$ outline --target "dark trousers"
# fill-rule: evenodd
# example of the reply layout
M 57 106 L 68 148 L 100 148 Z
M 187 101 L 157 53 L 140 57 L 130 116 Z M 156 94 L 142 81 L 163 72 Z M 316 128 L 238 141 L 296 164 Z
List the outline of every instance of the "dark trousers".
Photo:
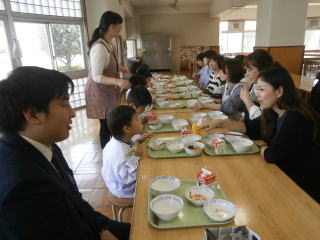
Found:
M 111 220 L 109 220 L 109 230 L 117 239 L 122 240 L 129 240 L 130 234 L 130 232 L 131 224 L 127 223 L 119 222 Z
M 111 136 L 111 134 L 107 124 L 107 119 L 99 119 L 100 125 L 100 130 L 99 134 L 100 138 L 100 143 L 102 150 L 109 141 Z

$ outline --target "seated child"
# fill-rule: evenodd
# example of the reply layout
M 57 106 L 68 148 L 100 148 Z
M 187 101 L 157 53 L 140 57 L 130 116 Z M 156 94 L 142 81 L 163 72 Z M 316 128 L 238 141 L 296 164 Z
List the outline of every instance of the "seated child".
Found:
M 132 88 L 136 86 L 141 86 L 146 87 L 147 85 L 146 79 L 143 75 L 139 74 L 135 74 L 130 77 L 129 82 L 131 83 L 131 87 L 130 90 L 129 88 L 126 92 L 126 100 L 128 96 L 128 95 L 131 90 L 131 89 Z
M 132 88 L 127 97 L 127 105 L 132 107 L 133 108 L 134 108 L 140 119 L 142 123 L 145 122 L 145 116 L 144 112 L 146 111 L 146 108 L 150 108 L 149 107 L 152 103 L 152 98 L 150 93 L 146 87 L 141 86 L 137 86 Z
M 109 112 L 108 119 L 108 126 L 111 132 L 112 137 L 103 150 L 103 159 L 102 176 L 110 192 L 117 197 L 122 198 L 134 198 L 135 192 L 137 167 L 141 154 L 139 147 L 135 149 L 134 144 L 131 140 L 134 135 L 142 133 L 143 127 L 137 113 L 131 106 L 121 105 L 114 108 Z

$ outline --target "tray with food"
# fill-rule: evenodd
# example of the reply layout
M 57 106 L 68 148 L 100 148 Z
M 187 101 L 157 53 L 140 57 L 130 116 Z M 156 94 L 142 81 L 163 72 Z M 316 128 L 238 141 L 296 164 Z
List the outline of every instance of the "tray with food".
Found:
M 204 149 L 205 153 L 211 156 L 235 155 L 239 155 L 254 154 L 259 152 L 259 148 L 255 145 L 253 141 L 244 137 L 241 133 L 234 132 L 218 133 L 214 132 L 202 137 L 202 141 L 205 145 Z
M 200 142 L 202 136 L 190 134 L 188 135 L 184 135 L 180 137 L 155 138 L 151 139 L 148 144 L 148 155 L 152 158 L 172 158 L 191 157 L 198 156 L 203 153 L 204 144 Z
M 157 101 L 155 105 L 155 109 L 174 109 L 185 108 L 186 106 L 186 105 L 185 101 L 173 101 L 163 100 L 159 100 L 161 101 Z
M 237 210 L 232 203 L 228 201 L 224 192 L 219 183 L 220 182 L 215 181 L 211 188 L 197 185 L 197 180 L 180 180 L 173 176 L 160 176 L 151 180 L 148 191 L 148 221 L 151 226 L 158 229 L 168 229 L 189 227 L 222 225 L 232 222 Z

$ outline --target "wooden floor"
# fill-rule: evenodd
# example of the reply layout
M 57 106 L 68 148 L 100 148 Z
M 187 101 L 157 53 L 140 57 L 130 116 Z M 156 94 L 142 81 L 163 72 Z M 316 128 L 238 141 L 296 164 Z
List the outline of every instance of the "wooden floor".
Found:
M 99 124 L 98 120 L 87 119 L 85 109 L 76 110 L 76 116 L 73 120 L 72 129 L 69 138 L 59 144 L 70 167 L 73 169 L 78 186 L 82 194 L 84 199 L 88 201 L 96 210 L 113 219 L 110 201 L 109 203 L 107 196 L 108 190 L 105 185 L 102 177 L 100 173 L 102 166 L 102 151 L 100 147 L 98 135 L 99 129 Z M 131 222 L 132 209 L 126 209 L 123 213 L 123 222 Z

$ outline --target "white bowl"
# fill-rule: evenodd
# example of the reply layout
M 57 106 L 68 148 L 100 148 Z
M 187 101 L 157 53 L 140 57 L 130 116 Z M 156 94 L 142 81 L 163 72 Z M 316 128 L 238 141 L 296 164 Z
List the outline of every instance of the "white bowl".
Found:
M 169 109 L 170 108 L 174 108 L 182 106 L 181 105 L 181 103 L 179 102 L 172 102 L 168 104 Z
M 213 119 L 217 116 L 222 115 L 223 115 L 223 112 L 219 111 L 210 111 L 212 112 L 208 112 L 209 117 Z
M 200 96 L 201 92 L 202 91 L 197 91 L 199 90 L 195 91 L 192 91 L 191 93 L 192 97 L 196 98 Z
M 182 152 L 184 148 L 184 144 L 181 142 L 170 142 L 172 143 L 168 143 L 167 142 L 166 147 L 171 153 L 175 153 Z
M 181 138 L 182 142 L 185 143 L 196 142 L 201 140 L 201 136 L 200 135 L 192 134 L 185 134 L 187 135 L 183 135 Z
M 201 117 L 202 119 L 207 116 L 207 113 L 199 112 L 197 112 L 192 115 L 191 120 L 194 122 L 200 119 Z
M 228 132 L 226 133 L 238 135 L 240 136 L 226 135 L 225 134 L 225 139 L 230 142 L 230 143 L 234 141 L 243 139 L 243 134 L 238 132 Z
M 252 141 L 248 139 L 238 139 L 240 140 L 232 141 L 231 144 L 232 146 L 235 151 L 240 153 L 247 152 L 250 148 L 250 147 L 254 145 L 253 141 Z
M 182 199 L 175 195 L 165 194 L 156 197 L 150 201 L 150 208 L 154 214 L 158 216 L 161 220 L 165 221 L 169 221 L 175 218 L 179 213 L 182 209 L 184 204 Z
M 175 130 L 181 130 L 182 128 L 187 126 L 188 124 L 187 120 L 183 119 L 181 119 L 177 118 L 179 119 L 174 119 L 172 122 L 172 126 L 173 126 Z
M 187 91 L 187 87 L 178 87 L 177 90 L 179 92 L 186 92 Z
M 152 130 L 156 130 L 160 129 L 163 125 L 163 124 L 159 122 L 160 123 L 152 124 L 148 124 L 148 127 Z
M 157 100 L 156 101 L 157 103 L 162 101 L 162 102 L 166 100 L 166 98 L 164 97 L 159 97 L 155 99 Z
M 187 154 L 195 156 L 196 155 L 200 155 L 202 153 L 204 146 L 204 144 L 200 142 L 189 142 L 191 143 L 186 143 L 184 147 L 184 148 L 187 153 Z
M 221 222 L 227 221 L 231 219 L 236 216 L 237 209 L 234 204 L 226 200 L 220 199 L 212 199 L 210 200 L 204 204 L 203 209 L 207 216 L 214 221 Z
M 215 194 L 213 190 L 207 187 L 203 186 L 193 186 L 186 189 L 185 193 L 185 197 L 192 203 L 196 205 L 203 205 L 203 204 L 211 199 L 213 199 Z
M 169 103 L 169 101 L 158 101 L 157 103 L 159 107 L 164 108 L 162 107 L 167 107 Z
M 148 145 L 151 149 L 156 151 L 163 150 L 165 147 L 166 146 L 164 141 L 162 140 L 156 139 L 154 140 L 150 140 L 148 144 Z
M 190 90 L 198 90 L 198 87 L 194 85 L 190 85 L 186 87 Z
M 213 99 L 209 97 L 199 97 L 198 100 L 203 103 L 209 103 L 213 102 Z
M 193 108 L 195 104 L 195 103 L 199 102 L 195 99 L 193 99 L 185 101 L 187 102 L 187 106 L 191 108 Z
M 180 179 L 179 179 L 174 176 L 159 176 L 152 179 L 149 184 L 150 189 L 151 189 L 158 194 L 163 194 L 172 192 L 176 190 L 180 187 L 181 183 Z
M 174 117 L 173 115 L 163 115 L 158 117 L 161 123 L 165 124 L 169 124 L 173 121 Z

